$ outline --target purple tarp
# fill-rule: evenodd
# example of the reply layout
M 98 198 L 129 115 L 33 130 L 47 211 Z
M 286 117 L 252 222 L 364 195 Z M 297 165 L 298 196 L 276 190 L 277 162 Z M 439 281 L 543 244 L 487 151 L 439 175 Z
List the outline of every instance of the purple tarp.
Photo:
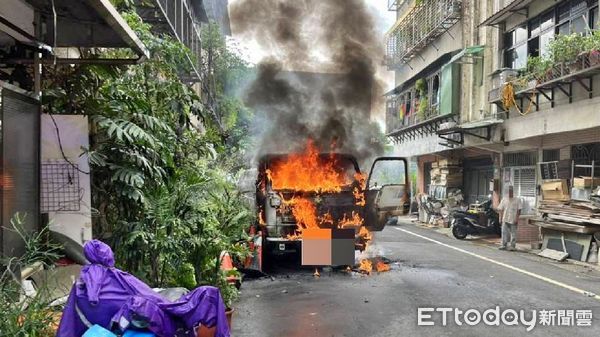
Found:
M 97 324 L 108 329 L 115 325 L 125 328 L 126 323 L 141 317 L 150 324 L 148 329 L 160 337 L 173 337 L 178 326 L 190 330 L 201 324 L 209 327 L 216 326 L 216 337 L 229 337 L 230 333 L 225 313 L 225 306 L 218 288 L 206 286 L 197 288 L 172 303 L 154 291 L 147 285 L 133 276 L 114 267 L 114 256 L 110 247 L 101 241 L 93 240 L 84 245 L 84 253 L 90 264 L 83 267 L 79 277 L 71 290 L 56 337 L 81 337 L 87 329 L 77 310 L 92 324 Z

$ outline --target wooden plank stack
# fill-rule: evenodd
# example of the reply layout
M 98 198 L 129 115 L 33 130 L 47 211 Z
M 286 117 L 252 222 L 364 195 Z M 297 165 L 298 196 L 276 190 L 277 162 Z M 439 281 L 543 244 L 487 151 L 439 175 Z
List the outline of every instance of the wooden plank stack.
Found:
M 432 162 L 432 168 L 430 172 L 431 180 L 431 185 L 442 186 L 449 188 L 461 188 L 463 184 L 463 177 L 462 168 L 458 159 L 451 159 L 441 159 L 436 162 Z
M 600 207 L 595 205 L 591 202 L 583 201 L 544 200 L 540 202 L 538 213 L 547 215 L 548 218 L 546 222 L 553 222 L 553 221 L 565 223 L 569 223 L 581 225 L 595 225 L 600 226 Z

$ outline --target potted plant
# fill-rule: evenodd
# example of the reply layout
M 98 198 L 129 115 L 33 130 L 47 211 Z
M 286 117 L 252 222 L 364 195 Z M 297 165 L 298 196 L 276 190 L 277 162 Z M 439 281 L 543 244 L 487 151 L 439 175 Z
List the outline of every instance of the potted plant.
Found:
M 426 96 L 422 96 L 419 102 L 419 104 L 417 112 L 418 115 L 420 120 L 424 120 L 426 116 L 428 105 L 428 100 Z
M 552 73 L 552 65 L 551 61 L 545 58 L 537 56 L 539 57 L 528 57 L 527 62 L 527 67 L 526 67 L 528 74 L 530 74 L 537 83 L 542 83 L 547 81 L 551 79 Z
M 226 310 L 225 315 L 226 313 L 227 322 L 231 330 L 232 328 L 232 321 L 233 315 L 235 311 L 233 304 L 239 297 L 239 291 L 235 284 L 231 284 L 231 283 L 227 281 L 227 277 L 231 272 L 220 271 L 218 274 L 217 279 L 215 286 L 219 288 L 221 296 L 225 304 Z M 214 337 L 216 329 L 216 327 L 207 327 L 201 325 L 198 329 L 196 333 L 198 337 Z M 236 271 L 238 276 L 239 272 Z
M 600 31 L 596 30 L 588 37 L 589 41 L 589 52 L 588 54 L 590 66 L 594 66 L 600 64 Z
M 580 70 L 582 67 L 580 55 L 585 52 L 588 41 L 586 37 L 579 34 L 575 33 L 570 35 L 565 35 L 559 34 L 549 43 L 549 52 L 551 56 L 551 60 L 555 63 L 563 65 L 564 73 L 571 73 Z
M 415 82 L 415 88 L 417 92 L 421 95 L 423 95 L 426 91 L 426 83 L 425 79 L 421 78 Z

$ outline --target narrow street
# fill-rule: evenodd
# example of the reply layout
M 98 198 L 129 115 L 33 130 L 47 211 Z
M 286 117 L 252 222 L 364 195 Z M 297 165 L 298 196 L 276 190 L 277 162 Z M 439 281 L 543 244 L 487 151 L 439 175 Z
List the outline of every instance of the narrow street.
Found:
M 572 310 L 591 309 L 595 315 L 600 311 L 600 300 L 576 292 L 574 288 L 600 294 L 600 272 L 568 264 L 553 263 L 528 253 L 500 251 L 491 246 L 468 240 L 460 241 L 431 230 L 419 227 L 405 220 L 397 226 L 386 227 L 384 231 L 376 234 L 375 243 L 383 255 L 392 261 L 392 271 L 368 276 L 335 270 L 322 272 L 320 278 L 314 278 L 310 269 L 295 271 L 281 267 L 269 277 L 245 281 L 234 319 L 232 335 L 237 336 L 440 336 L 496 336 L 503 335 L 564 336 L 568 334 L 580 336 L 598 336 L 597 327 L 556 326 L 552 327 L 538 325 L 529 333 L 524 326 L 491 328 L 481 323 L 474 326 L 457 326 L 449 315 L 448 326 L 442 328 L 439 313 L 434 313 L 435 326 L 417 326 L 417 307 L 442 307 L 485 310 L 499 305 L 500 309 L 524 309 L 528 318 L 533 310 Z

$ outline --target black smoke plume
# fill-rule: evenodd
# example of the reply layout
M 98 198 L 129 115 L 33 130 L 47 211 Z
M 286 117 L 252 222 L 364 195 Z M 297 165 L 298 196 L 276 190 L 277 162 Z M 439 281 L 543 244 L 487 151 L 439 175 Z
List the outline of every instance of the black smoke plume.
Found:
M 337 151 L 351 153 L 364 160 L 384 152 L 379 128 L 370 118 L 371 113 L 384 107 L 380 104 L 383 87 L 375 74 L 383 56 L 382 36 L 375 30 L 374 21 L 364 0 L 237 0 L 230 5 L 231 22 L 234 34 L 241 38 L 253 39 L 270 54 L 257 67 L 256 77 L 248 86 L 244 94 L 245 103 L 257 112 L 256 124 L 258 154 L 290 152 L 303 147 L 309 137 L 326 152 L 334 143 Z

